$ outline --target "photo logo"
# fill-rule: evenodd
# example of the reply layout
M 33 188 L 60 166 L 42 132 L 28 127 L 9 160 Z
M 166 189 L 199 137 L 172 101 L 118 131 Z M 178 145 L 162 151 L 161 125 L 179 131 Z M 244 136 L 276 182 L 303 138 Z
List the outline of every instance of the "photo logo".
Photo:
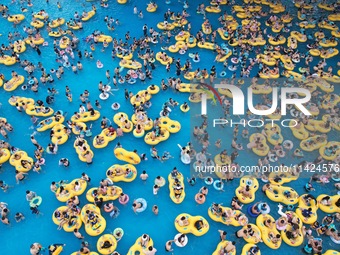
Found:
M 308 116 L 312 115 L 308 110 L 303 104 L 308 102 L 311 98 L 311 94 L 309 90 L 304 88 L 291 88 L 280 88 L 281 94 L 281 115 L 285 116 L 287 113 L 287 105 L 295 105 L 295 107 L 301 111 L 304 115 Z M 244 115 L 245 113 L 244 104 L 245 106 L 245 97 L 243 91 L 238 87 L 234 85 L 230 84 L 215 84 L 214 87 L 210 86 L 206 86 L 218 97 L 220 104 L 222 104 L 221 98 L 215 88 L 228 89 L 231 93 L 233 97 L 233 103 L 232 101 L 233 111 L 233 115 Z M 249 87 L 247 90 L 247 105 L 250 112 L 255 115 L 264 116 L 269 115 L 273 113 L 277 110 L 278 102 L 278 94 L 279 88 L 273 87 L 272 90 L 272 104 L 270 109 L 263 109 L 259 110 L 254 107 L 253 96 L 253 88 Z M 203 93 L 201 100 L 201 115 L 207 115 L 207 94 Z M 301 98 L 288 98 L 287 95 L 291 93 L 305 94 L 305 97 Z

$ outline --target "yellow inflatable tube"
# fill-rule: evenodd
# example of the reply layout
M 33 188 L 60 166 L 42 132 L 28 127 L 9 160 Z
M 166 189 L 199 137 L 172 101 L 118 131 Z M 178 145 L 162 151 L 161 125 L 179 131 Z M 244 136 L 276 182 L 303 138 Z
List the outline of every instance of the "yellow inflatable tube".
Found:
M 255 133 L 251 135 L 249 139 L 250 143 L 248 146 L 250 146 L 250 147 L 255 154 L 262 157 L 268 155 L 270 149 L 266 142 L 266 140 L 265 136 L 259 133 Z M 260 141 L 262 145 L 262 149 L 256 148 L 255 145 L 255 141 L 257 137 L 260 137 Z
M 293 188 L 284 186 L 269 184 L 269 188 L 267 189 L 265 193 L 269 199 L 275 202 L 283 203 L 287 205 L 293 205 L 297 203 L 299 198 L 299 196 L 298 194 Z
M 173 58 L 167 55 L 166 54 L 166 58 L 164 61 L 161 57 L 162 53 L 160 52 L 159 51 L 156 55 L 156 60 L 158 60 L 161 64 L 166 65 L 169 63 L 170 65 L 173 61 Z
M 147 9 L 148 12 L 155 12 L 156 11 L 158 7 L 157 4 L 153 5 L 154 4 L 148 4 Z
M 126 149 L 120 148 L 116 148 L 114 151 L 114 155 L 115 155 L 117 159 L 128 162 L 128 163 L 133 164 L 138 164 L 142 161 L 141 160 L 138 154 L 134 152 L 125 150 Z
M 86 162 L 85 153 L 88 152 L 92 155 L 93 158 L 94 154 L 87 142 L 88 141 L 84 140 L 84 144 L 81 146 L 86 149 L 83 151 L 80 150 L 78 146 L 75 145 L 76 141 L 75 140 L 74 147 L 75 149 L 79 159 L 80 160 L 83 162 Z
M 331 161 L 335 160 L 340 154 L 340 142 L 332 141 L 330 142 L 329 142 L 324 146 L 322 146 L 319 150 L 320 155 L 325 159 Z
M 248 243 L 243 246 L 241 255 L 247 255 L 249 254 L 249 250 L 254 247 L 258 247 L 257 245 L 250 243 Z M 261 255 L 261 253 L 259 249 L 258 252 L 256 255 Z
M 279 232 L 276 228 L 275 220 L 271 215 L 267 214 L 261 214 L 257 216 L 256 220 L 256 224 L 260 230 L 263 242 L 270 248 L 272 249 L 276 249 L 280 248 L 282 241 L 281 237 L 279 238 L 277 243 L 273 243 L 271 239 L 270 240 L 269 235 L 276 237 L 276 236 L 281 234 Z M 264 222 L 268 220 L 270 220 L 272 225 L 271 227 L 266 226 L 264 223 Z
M 94 10 L 87 12 L 87 16 L 82 18 L 81 20 L 84 21 L 88 21 L 90 19 L 95 15 L 96 11 Z
M 115 164 L 108 169 L 106 173 L 106 176 L 114 182 L 120 182 L 118 181 L 127 182 L 131 182 L 136 179 L 137 173 L 136 167 L 130 164 L 121 165 Z M 117 170 L 119 170 L 119 172 L 123 172 L 123 174 L 119 175 L 115 174 L 117 173 Z M 130 171 L 127 175 L 127 169 L 131 170 Z M 110 170 L 111 174 L 109 175 L 108 173 Z
M 324 145 L 328 144 L 327 143 L 327 137 L 326 137 L 323 135 L 317 135 L 313 137 L 311 137 L 301 141 L 300 144 L 301 149 L 310 152 L 316 150 L 317 150 Z
M 177 185 L 175 187 L 175 179 L 171 176 L 171 172 L 168 176 L 169 186 L 170 193 L 169 194 L 170 197 L 174 203 L 178 204 L 182 203 L 184 199 L 186 194 L 185 193 L 184 177 L 183 176 L 180 172 L 179 174 L 176 178 L 179 182 L 182 189 L 177 192 L 175 192 Z M 180 196 L 177 196 L 176 198 L 176 194 L 175 193 Z
M 163 128 L 161 128 L 160 131 L 161 134 L 159 136 L 155 136 L 153 139 L 152 136 L 153 132 L 151 131 L 146 134 L 144 138 L 145 143 L 151 145 L 157 145 L 159 143 L 168 139 L 170 135 L 170 133 L 167 129 Z
M 96 252 L 91 251 L 91 252 L 86 255 L 100 255 Z M 78 252 L 74 252 L 70 255 L 82 255 L 82 254 Z
M 211 219 L 217 222 L 220 222 L 228 226 L 229 225 L 236 226 L 234 227 L 243 226 L 247 224 L 248 224 L 248 219 L 246 215 L 242 212 L 238 210 L 234 210 L 230 208 L 221 206 L 219 207 L 228 214 L 233 214 L 230 218 L 222 217 L 224 216 L 219 216 L 213 213 L 210 206 L 208 209 L 208 214 Z M 235 219 L 237 218 L 238 220 Z
M 112 201 L 118 199 L 120 195 L 123 191 L 122 188 L 121 188 L 117 186 L 109 186 L 107 189 L 107 193 L 106 195 L 102 195 L 102 194 L 95 196 L 99 199 L 102 198 L 104 202 L 108 201 Z M 92 188 L 88 190 L 86 194 L 86 197 L 88 201 L 93 203 L 94 201 L 94 192 L 98 190 L 98 188 Z M 113 195 L 112 196 L 112 191 L 115 190 L 115 194 Z
M 113 38 L 112 37 L 107 35 L 102 34 L 98 36 L 97 37 L 98 42 L 102 42 L 106 41 L 108 43 L 112 42 Z M 129 59 L 133 58 L 132 57 L 130 58 Z M 128 59 L 128 58 L 124 58 L 127 59 Z
M 102 130 L 102 131 L 98 136 L 103 138 L 104 140 L 105 141 L 101 144 L 98 144 L 96 140 L 96 136 L 93 140 L 93 146 L 98 149 L 99 148 L 103 148 L 107 146 L 109 142 L 113 141 L 116 137 L 116 131 L 112 136 L 108 128 L 106 128 Z
M 252 176 L 245 176 L 240 179 L 240 183 L 239 187 L 235 190 L 235 194 L 242 203 L 247 204 L 248 204 L 254 201 L 255 199 L 255 194 L 259 187 L 259 183 L 258 183 L 257 179 Z M 240 192 L 241 190 L 242 189 L 246 187 L 247 186 L 249 187 L 249 191 L 251 194 L 251 196 L 249 197 L 245 196 Z
M 288 230 L 289 231 L 291 232 L 293 231 L 293 227 L 292 224 L 288 224 L 285 230 L 281 231 L 281 235 L 284 242 L 289 245 L 294 247 L 302 245 L 303 241 L 304 241 L 304 237 L 302 233 L 302 227 L 303 225 L 301 220 L 300 219 L 298 226 L 299 224 L 299 229 L 297 230 L 298 234 L 298 236 L 297 237 L 293 239 L 289 239 L 286 234 Z M 290 215 L 291 213 L 292 218 L 294 217 L 298 218 L 298 216 L 293 212 L 288 212 Z M 287 212 L 285 213 L 287 214 Z
M 94 115 L 91 115 L 91 112 L 78 113 L 72 116 L 71 119 L 72 122 L 83 122 L 94 121 L 100 118 L 100 112 L 96 110 L 94 112 Z
M 85 180 L 79 179 L 74 179 L 71 183 L 64 185 L 62 185 L 62 186 L 66 192 L 66 194 L 62 194 L 61 192 L 61 188 L 59 187 L 56 192 L 55 194 L 58 201 L 62 202 L 66 202 L 67 201 L 71 198 L 77 196 L 79 196 L 84 193 L 87 187 L 87 183 Z M 79 188 L 76 188 L 76 181 L 79 185 Z
M 65 19 L 63 18 L 59 18 L 61 19 L 52 20 L 49 24 L 50 27 L 52 28 L 56 28 L 64 24 L 65 23 Z
M 318 206 L 317 201 L 313 200 L 313 199 L 311 200 L 309 205 L 307 205 L 303 199 L 307 194 L 302 194 L 299 199 L 299 203 L 298 207 L 295 212 L 303 223 L 308 224 L 312 224 L 317 221 L 317 214 Z M 304 217 L 302 214 L 302 210 L 304 209 L 308 209 L 311 208 L 312 212 L 312 213 L 310 217 Z
M 15 15 L 11 15 L 6 19 L 10 22 L 12 22 L 19 21 L 19 22 L 25 19 L 25 16 L 21 14 L 13 14 Z
M 138 69 L 142 68 L 142 64 L 137 61 L 134 60 L 122 59 L 119 63 L 120 66 L 123 67 L 131 69 Z
M 340 197 L 340 195 L 335 195 L 331 196 L 324 194 L 322 194 L 317 197 L 317 199 L 318 205 L 321 211 L 328 213 L 340 213 L 340 207 L 338 206 L 336 206 L 336 202 L 339 201 Z M 326 197 L 330 197 L 328 201 L 328 203 L 324 202 L 323 198 L 325 198 Z
M 32 26 L 36 28 L 42 28 L 44 26 L 44 22 L 43 22 L 39 20 L 34 20 L 36 21 L 33 21 L 29 24 Z
M 54 126 L 58 124 L 62 124 L 64 121 L 64 116 L 62 115 L 58 115 L 46 119 L 39 122 L 37 126 L 37 131 L 40 132 L 45 131 L 45 130 L 53 128 Z M 57 117 L 60 119 L 56 120 L 56 118 Z
M 31 170 L 33 166 L 33 162 L 34 162 L 32 158 L 28 156 L 26 152 L 24 151 L 16 151 L 15 153 L 10 156 L 9 163 L 13 166 L 14 166 L 17 171 L 22 172 L 27 172 Z
M 167 130 L 171 133 L 176 133 L 180 131 L 181 127 L 181 126 L 180 122 L 172 120 L 168 117 L 161 117 L 160 119 L 159 117 L 160 124 L 159 126 Z
M 127 254 L 129 255 L 133 255 L 137 254 L 141 255 L 145 255 L 147 254 L 143 252 L 149 247 L 152 246 L 153 246 L 153 241 L 151 237 L 150 238 L 147 244 L 148 247 L 141 246 L 141 238 L 143 237 L 139 237 L 136 241 L 133 246 L 131 246 Z
M 196 236 L 201 236 L 207 233 L 209 229 L 209 224 L 207 220 L 201 216 L 190 216 L 192 215 L 186 213 L 182 213 L 177 216 L 174 223 L 176 230 L 180 232 L 181 233 L 186 234 L 191 233 Z M 188 226 L 180 226 L 179 222 L 182 217 L 184 217 L 188 220 L 189 224 Z M 194 225 L 199 221 L 203 224 L 201 224 L 200 228 L 198 228 Z
M 0 156 L 0 164 L 2 164 L 8 161 L 11 155 L 9 150 L 5 148 L 2 148 L 0 149 L 2 156 Z
M 65 126 L 62 124 L 57 124 L 52 128 L 53 134 L 51 138 L 51 143 L 61 145 L 67 142 L 68 138 L 67 130 Z
M 98 239 L 97 244 L 97 249 L 99 253 L 105 255 L 112 254 L 115 250 L 117 246 L 117 241 L 113 235 L 111 234 L 104 234 Z M 102 248 L 104 243 L 105 242 L 109 242 L 112 246 L 109 248 Z
M 224 240 L 220 242 L 217 246 L 215 250 L 212 255 L 220 255 L 222 250 L 224 251 L 224 249 L 228 244 L 231 241 Z M 236 255 L 236 247 L 233 251 L 228 253 L 228 255 Z M 223 254 L 225 254 L 224 252 Z
M 305 128 L 303 123 L 300 123 L 300 127 L 299 128 L 295 127 L 292 126 L 296 123 L 293 121 L 291 121 L 290 124 L 291 127 L 290 127 L 294 136 L 295 137 L 300 140 L 304 140 L 308 138 L 309 137 L 309 133 Z
M 74 221 L 72 221 L 73 223 L 70 227 L 68 223 L 63 224 L 63 228 L 65 232 L 73 232 L 75 228 L 80 229 L 82 225 L 82 223 L 81 219 L 77 214 L 77 216 Z M 58 211 L 61 213 L 63 212 L 67 212 L 70 215 L 74 214 L 68 206 L 62 206 L 60 207 L 59 207 L 54 211 L 52 215 L 52 219 L 53 223 L 59 226 L 61 222 L 61 220 L 55 217 L 55 212 Z
M 25 78 L 23 77 L 25 76 L 19 75 L 17 76 L 19 77 L 14 77 L 10 79 L 10 80 L 3 84 L 5 85 L 3 86 L 5 91 L 9 92 L 13 91 L 19 86 L 24 83 Z
M 132 131 L 133 129 L 133 124 L 129 119 L 128 115 L 127 114 L 123 112 L 118 112 L 120 113 L 115 114 L 113 118 L 113 120 L 115 123 L 116 124 L 122 128 L 123 132 L 128 133 Z M 126 128 L 125 124 L 126 122 L 130 124 L 130 128 Z
M 254 244 L 259 243 L 261 240 L 261 232 L 259 228 L 254 224 L 248 223 L 250 224 L 248 224 L 241 229 L 247 230 L 249 225 L 250 225 L 254 233 L 256 233 L 256 236 L 255 234 L 252 236 L 248 235 L 250 236 L 244 236 L 243 238 L 246 242 Z
M 105 230 L 106 226 L 106 222 L 105 218 L 101 216 L 100 209 L 96 206 L 93 204 L 87 204 L 82 208 L 81 213 L 81 218 L 83 222 L 85 225 L 85 230 L 88 235 L 93 236 L 97 236 L 101 234 Z M 92 213 L 91 212 L 96 216 L 93 220 L 89 218 L 86 212 Z

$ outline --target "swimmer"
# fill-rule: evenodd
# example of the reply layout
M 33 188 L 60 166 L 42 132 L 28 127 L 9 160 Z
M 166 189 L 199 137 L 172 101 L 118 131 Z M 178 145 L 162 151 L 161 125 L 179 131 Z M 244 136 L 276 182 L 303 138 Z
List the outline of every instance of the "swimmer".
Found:
M 174 240 L 168 240 L 165 245 L 165 251 L 168 252 L 172 252 L 173 251 L 172 246 L 172 242 L 173 244 Z
M 18 212 L 17 212 L 14 217 L 16 222 L 18 223 L 24 220 L 25 218 L 25 217 L 22 213 Z
M 153 187 L 153 194 L 156 195 L 157 195 L 158 191 L 160 188 L 159 186 L 155 184 Z
M 159 211 L 157 204 L 156 206 L 155 204 L 152 208 L 152 212 L 156 215 L 158 215 Z
M 73 235 L 74 234 L 76 238 L 80 239 L 84 239 L 84 236 L 79 232 L 77 228 L 76 227 L 73 231 Z
M 222 241 L 226 240 L 227 232 L 222 230 L 218 230 L 218 231 L 220 235 L 220 241 Z
M 142 173 L 140 176 L 141 180 L 145 181 L 144 182 L 148 179 L 148 175 L 144 169 Z
M 196 178 L 194 177 L 190 178 L 187 178 L 188 183 L 192 186 L 194 186 L 196 183 Z
M 7 192 L 10 187 L 8 184 L 7 184 L 2 180 L 0 180 L 0 189 L 4 191 L 2 192 Z
M 66 168 L 68 168 L 70 165 L 70 161 L 66 158 L 61 158 L 59 161 L 59 165 L 61 165 L 65 167 Z
M 81 175 L 81 179 L 84 180 L 89 183 L 91 182 L 91 179 L 84 171 Z

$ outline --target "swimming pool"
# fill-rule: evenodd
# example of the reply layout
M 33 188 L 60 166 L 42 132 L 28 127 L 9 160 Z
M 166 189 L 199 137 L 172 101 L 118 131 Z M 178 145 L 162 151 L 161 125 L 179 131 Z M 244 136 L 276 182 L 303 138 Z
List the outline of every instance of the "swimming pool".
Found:
M 95 187 L 105 176 L 106 170 L 113 164 L 124 164 L 114 157 L 113 150 L 118 141 L 128 150 L 138 149 L 138 153 L 147 153 L 149 159 L 136 166 L 139 174 L 145 169 L 150 176 L 145 184 L 138 178 L 132 183 L 117 183 L 132 200 L 141 197 L 148 201 L 148 210 L 135 216 L 131 208 L 131 202 L 125 206 L 115 203 L 121 211 L 117 219 L 111 219 L 103 212 L 107 221 L 106 234 L 118 227 L 124 228 L 125 235 L 118 244 L 117 251 L 124 255 L 139 236 L 146 232 L 152 237 L 159 254 L 164 254 L 163 246 L 167 240 L 171 240 L 178 233 L 173 225 L 177 215 L 184 212 L 193 215 L 201 215 L 209 221 L 210 227 L 208 234 L 202 237 L 189 236 L 189 244 L 183 248 L 174 247 L 174 254 L 211 254 L 215 249 L 219 241 L 218 228 L 228 231 L 227 240 L 236 240 L 237 252 L 239 254 L 245 241 L 236 238 L 233 233 L 240 228 L 228 226 L 212 221 L 207 214 L 207 207 L 213 202 L 222 203 L 227 206 L 239 184 L 238 178 L 226 184 L 223 192 L 219 192 L 210 187 L 205 205 L 197 205 L 193 197 L 204 184 L 200 179 L 193 188 L 186 184 L 186 197 L 184 202 L 176 206 L 169 198 L 169 190 L 167 185 L 161 189 L 156 196 L 152 195 L 152 184 L 156 176 L 160 175 L 166 178 L 175 165 L 187 178 L 190 174 L 189 166 L 182 164 L 179 158 L 179 150 L 177 144 L 185 145 L 190 139 L 190 122 L 189 113 L 182 113 L 177 106 L 171 113 L 170 118 L 181 122 L 181 132 L 171 135 L 170 139 L 156 146 L 159 152 L 169 151 L 174 157 L 163 163 L 153 159 L 149 155 L 150 146 L 146 145 L 142 139 L 137 139 L 130 133 L 112 142 L 104 149 L 93 149 L 95 154 L 94 163 L 89 167 L 79 161 L 72 144 L 74 140 L 74 136 L 65 144 L 60 147 L 57 155 L 45 155 L 46 163 L 41 174 L 30 173 L 29 180 L 17 186 L 14 177 L 14 168 L 7 163 L 2 166 L 3 172 L 0 177 L 13 187 L 8 193 L 0 193 L 0 200 L 9 204 L 12 227 L 0 225 L 2 236 L 1 249 L 4 254 L 28 254 L 30 245 L 35 242 L 39 242 L 45 247 L 53 243 L 67 243 L 63 254 L 69 254 L 80 249 L 80 242 L 70 233 L 59 231 L 51 219 L 53 211 L 63 204 L 55 199 L 55 195 L 50 191 L 49 186 L 52 181 L 65 180 L 72 180 L 79 177 L 84 170 L 92 179 L 90 188 Z M 91 10 L 91 4 L 95 4 L 98 10 L 95 16 L 88 22 L 84 23 L 84 30 L 74 32 L 81 40 L 95 30 L 100 30 L 111 36 L 124 39 L 125 32 L 130 31 L 131 38 L 143 35 L 142 28 L 145 23 L 155 28 L 157 23 L 163 20 L 163 13 L 169 8 L 174 11 L 181 11 L 183 5 L 174 0 L 169 6 L 160 1 L 157 13 L 146 13 L 146 2 L 131 1 L 125 5 L 120 5 L 113 1 L 109 1 L 109 9 L 101 8 L 97 2 L 74 1 L 76 2 L 60 1 L 62 8 L 58 9 L 54 0 L 48 4 L 44 2 L 34 3 L 33 10 L 45 9 L 53 18 L 62 17 L 66 19 L 72 18 L 75 11 Z M 103 54 L 98 46 L 93 53 L 94 60 L 82 59 L 84 70 L 77 75 L 68 70 L 60 81 L 56 80 L 53 86 L 59 91 L 52 109 L 67 111 L 67 120 L 79 107 L 79 96 L 85 89 L 89 89 L 92 105 L 99 95 L 97 88 L 99 81 L 106 82 L 105 70 L 110 69 L 110 73 L 119 64 L 119 59 L 112 60 L 108 49 Z M 37 94 L 19 89 L 9 93 L 0 89 L 0 116 L 5 117 L 14 127 L 15 131 L 9 134 L 9 143 L 26 151 L 33 157 L 34 146 L 30 142 L 30 135 L 35 131 L 28 115 L 18 112 L 6 102 L 11 95 L 45 99 L 47 95 L 47 87 L 42 86 Z M 100 102 L 102 106 L 101 115 L 111 119 L 115 113 L 111 108 L 112 102 L 119 102 L 123 111 L 131 114 L 131 104 L 124 99 L 124 87 L 135 93 L 151 84 L 160 84 L 161 80 L 169 76 L 163 65 L 157 64 L 152 79 L 144 84 L 139 81 L 133 85 L 120 85 L 118 91 L 114 91 L 108 100 Z M 48 38 L 49 46 L 41 47 L 42 55 L 40 56 L 31 48 L 21 55 L 21 59 L 27 59 L 35 63 L 42 62 L 47 71 L 58 66 L 54 61 L 53 41 L 47 34 L 46 30 L 42 30 L 43 37 Z M 148 116 L 152 118 L 158 117 L 163 103 L 171 97 L 181 103 L 188 101 L 188 94 L 165 91 L 152 97 L 152 106 L 148 111 Z M 44 215 L 37 217 L 31 214 L 25 196 L 25 190 L 32 190 L 43 197 L 43 203 L 39 208 Z M 0 19 L 1 32 L 0 43 L 8 44 L 7 33 L 17 29 L 21 33 L 24 25 L 29 26 L 29 10 L 26 14 L 26 20 L 14 29 L 6 19 Z M 199 52 L 201 61 L 193 64 L 193 68 L 210 68 L 216 56 L 209 51 L 195 47 L 190 53 Z M 189 19 L 192 25 L 192 31 L 199 31 L 203 20 L 201 15 L 196 14 L 196 1 L 189 1 Z M 284 252 L 297 254 L 301 253 L 300 248 L 293 248 L 283 243 L 279 250 L 272 250 L 263 244 L 258 244 L 263 254 L 278 254 Z M 108 31 L 103 20 L 106 14 L 121 21 L 114 31 Z M 333 185 L 317 185 L 315 194 L 331 194 L 335 192 Z M 256 195 L 258 201 L 267 201 L 272 208 L 271 214 L 277 218 L 276 205 L 259 191 Z M 8 78 L 13 69 L 24 76 L 25 72 L 16 65 L 9 67 L 1 66 L 1 71 Z M 251 157 L 246 153 L 240 153 L 239 161 L 246 161 L 248 165 L 256 163 L 257 158 L 253 153 Z M 36 134 L 36 138 L 45 148 L 49 142 L 48 131 Z M 307 180 L 301 179 L 291 184 L 299 194 L 305 193 L 303 186 Z M 58 165 L 59 158 L 68 157 L 72 163 L 68 170 Z M 339 247 L 326 237 L 324 241 L 324 250 L 329 249 L 339 250 Z M 66 85 L 70 87 L 74 100 L 70 104 L 64 95 Z M 15 212 L 22 212 L 26 217 L 25 221 L 17 223 L 13 220 Z M 85 240 L 90 243 L 91 250 L 95 250 L 98 237 L 89 237 L 87 234 Z M 218 26 L 217 18 L 219 14 L 206 14 L 214 28 Z M 11 4 L 6 0 L 11 13 L 20 13 L 20 4 Z M 132 13 L 135 5 L 144 12 L 144 18 L 140 19 Z M 94 135 L 100 134 L 100 123 L 93 122 L 92 131 Z M 155 216 L 150 210 L 153 204 L 159 205 L 159 215 Z M 81 50 L 90 50 L 90 45 L 83 41 L 80 45 Z M 337 140 L 340 133 L 333 132 L 329 134 L 330 140 Z M 96 62 L 98 58 L 104 65 L 103 69 L 96 69 Z M 188 55 L 170 54 L 184 61 Z M 151 48 L 156 52 L 160 51 L 160 45 L 152 45 Z M 336 66 L 336 57 L 328 61 L 329 65 Z M 84 194 L 80 198 L 82 206 L 87 202 Z M 316 153 L 310 153 L 307 160 L 315 159 Z M 218 74 L 222 71 L 223 65 L 216 65 Z M 291 131 L 283 132 L 284 137 L 291 137 Z M 175 76 L 173 65 L 170 76 Z M 217 36 L 218 43 L 224 42 Z M 231 7 L 224 7 L 229 13 Z M 287 159 L 287 163 L 292 163 L 292 159 Z M 233 72 L 227 71 L 229 77 Z M 85 234 L 84 227 L 80 233 Z M 203 1 L 207 6 L 209 1 Z M 318 212 L 320 218 L 323 214 Z M 252 224 L 256 221 L 251 219 Z

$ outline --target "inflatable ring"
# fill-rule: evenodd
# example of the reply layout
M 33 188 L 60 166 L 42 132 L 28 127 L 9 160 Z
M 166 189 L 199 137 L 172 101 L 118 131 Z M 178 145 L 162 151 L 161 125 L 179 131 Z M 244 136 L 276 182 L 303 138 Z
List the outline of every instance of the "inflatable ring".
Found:
M 340 244 L 340 240 L 333 239 L 335 238 L 332 236 L 330 236 L 330 238 L 334 243 L 339 244 Z
M 180 54 L 182 55 L 186 53 L 186 51 L 184 50 L 180 50 L 179 53 Z
M 281 158 L 285 157 L 286 154 L 285 151 L 281 150 L 277 150 L 279 151 L 276 151 L 276 155 Z
M 123 84 L 125 81 L 125 79 L 119 79 L 118 82 L 119 84 Z
M 193 62 L 197 63 L 200 62 L 200 58 L 196 59 L 193 59 Z
M 31 85 L 33 85 L 35 83 L 34 80 L 35 79 L 30 79 L 32 80 L 29 80 L 28 84 Z
M 202 204 L 205 203 L 206 197 L 205 195 L 201 193 L 197 193 L 195 196 L 195 200 L 198 204 Z M 202 195 L 203 199 L 201 200 L 199 200 L 199 196 Z
M 119 103 L 115 103 L 117 104 L 116 108 L 114 105 L 115 104 L 114 102 L 111 106 L 112 109 L 114 110 L 118 110 L 120 108 L 120 104 Z
M 291 150 L 293 147 L 293 142 L 290 140 L 285 140 L 283 143 L 283 147 L 288 150 Z
M 270 162 L 274 162 L 278 161 L 278 159 L 276 155 L 272 153 L 267 155 L 269 156 L 268 157 Z
M 220 74 L 221 77 L 225 77 L 227 73 L 224 71 L 223 70 Z
M 188 238 L 185 234 L 184 240 L 185 239 L 182 245 L 178 240 L 178 238 L 183 234 L 179 233 L 174 237 L 175 243 L 178 247 L 182 247 L 181 248 L 186 246 L 188 242 Z
M 237 66 L 231 67 L 233 66 L 229 66 L 228 69 L 228 70 L 232 71 L 236 71 L 237 70 Z
M 25 85 L 24 85 L 20 88 L 24 91 L 27 90 L 27 86 Z
M 224 183 L 223 182 L 219 180 L 215 180 L 213 183 L 213 187 L 217 190 L 222 190 L 224 186 Z
M 119 200 L 118 200 L 120 204 L 124 205 L 128 203 L 129 201 L 129 197 L 130 196 L 126 195 L 127 197 L 126 201 L 122 201 L 120 197 Z
M 235 57 L 233 58 L 231 58 L 231 62 L 234 64 L 238 64 L 239 63 L 239 59 Z
M 111 203 L 110 202 L 110 207 L 109 208 L 105 207 L 104 206 L 104 211 L 108 213 L 112 211 L 114 208 L 113 204 Z
M 260 213 L 263 214 L 269 214 L 270 212 L 270 208 L 268 204 L 266 203 L 263 203 L 259 204 L 260 209 Z M 260 207 L 265 204 L 266 205 L 266 209 L 264 210 Z
M 157 178 L 156 178 L 154 182 L 154 184 L 158 185 L 159 187 L 163 187 L 166 183 L 166 181 L 164 177 L 161 177 L 159 181 Z
M 35 197 L 31 200 L 29 205 L 31 206 L 29 207 L 37 207 L 41 205 L 42 201 L 42 197 L 38 196 Z
M 166 115 L 163 115 L 163 111 L 164 110 L 160 111 L 159 115 L 162 117 L 168 117 L 170 113 L 169 111 Z
M 69 68 L 71 66 L 70 63 L 65 62 L 63 65 L 64 67 Z
M 287 208 L 287 210 L 292 211 L 294 210 L 294 205 L 288 205 Z
M 121 228 L 117 228 L 113 231 L 113 235 L 116 239 L 118 241 L 122 238 L 124 234 L 124 230 Z M 121 234 L 118 234 L 119 233 Z
M 136 79 L 132 78 L 128 80 L 129 85 L 130 84 L 132 84 L 136 83 Z
M 191 109 L 190 108 L 188 105 L 186 109 L 185 110 L 184 105 L 183 103 L 180 107 L 180 110 L 183 112 L 187 112 Z
M 107 100 L 109 98 L 109 94 L 105 92 L 103 94 L 102 92 L 99 96 L 100 99 L 103 100 Z
M 137 209 L 136 208 L 136 212 L 140 213 L 141 212 L 145 211 L 147 207 L 147 203 L 145 199 L 141 198 L 139 198 L 134 201 L 137 203 L 141 203 L 142 205 L 142 207 Z
M 40 158 L 38 161 L 40 165 L 44 165 L 45 163 L 45 159 L 44 158 Z
M 252 217 L 255 218 L 260 214 L 260 212 L 256 214 L 255 215 L 252 211 L 252 206 L 253 208 L 254 204 L 250 204 L 252 205 L 249 205 L 247 209 L 247 213 Z
M 263 183 L 268 183 L 270 181 L 267 179 L 262 177 L 261 180 Z
M 337 178 L 335 174 L 331 174 L 333 175 L 331 177 L 333 181 L 338 182 L 340 181 L 340 178 Z
M 207 185 L 211 185 L 215 182 L 214 181 L 212 177 L 206 177 L 204 180 L 205 184 Z

